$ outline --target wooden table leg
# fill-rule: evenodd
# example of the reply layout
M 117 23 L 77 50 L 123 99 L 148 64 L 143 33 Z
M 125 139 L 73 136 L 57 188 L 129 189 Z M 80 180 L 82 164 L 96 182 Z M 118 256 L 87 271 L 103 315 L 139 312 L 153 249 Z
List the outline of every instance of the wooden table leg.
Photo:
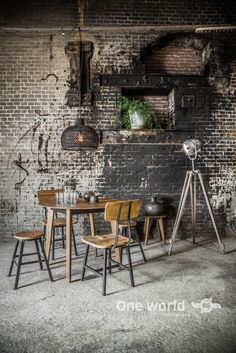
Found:
M 71 283 L 71 278 L 72 260 L 72 213 L 71 209 L 67 209 L 66 212 L 66 276 L 68 283 Z
M 51 246 L 53 230 L 54 211 L 54 210 L 50 208 L 48 209 L 47 218 L 46 235 L 46 247 L 45 245 L 46 251 L 46 255 L 49 261 L 50 255 Z
M 96 231 L 94 217 L 94 213 L 89 213 L 90 223 L 91 234 L 92 236 L 96 236 Z M 97 249 L 95 248 L 93 248 L 93 252 L 94 256 L 98 256 Z

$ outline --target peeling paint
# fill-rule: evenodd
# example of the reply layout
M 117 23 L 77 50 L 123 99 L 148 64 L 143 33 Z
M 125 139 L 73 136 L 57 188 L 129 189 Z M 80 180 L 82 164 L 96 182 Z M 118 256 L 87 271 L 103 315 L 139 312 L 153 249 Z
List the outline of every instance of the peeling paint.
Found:
M 222 169 L 220 173 L 221 177 L 212 177 L 210 180 L 210 186 L 213 194 L 212 198 L 213 206 L 217 209 L 224 207 L 226 214 L 226 218 L 228 222 L 229 222 L 236 218 L 236 177 L 234 173 L 231 168 L 225 168 L 227 169 Z

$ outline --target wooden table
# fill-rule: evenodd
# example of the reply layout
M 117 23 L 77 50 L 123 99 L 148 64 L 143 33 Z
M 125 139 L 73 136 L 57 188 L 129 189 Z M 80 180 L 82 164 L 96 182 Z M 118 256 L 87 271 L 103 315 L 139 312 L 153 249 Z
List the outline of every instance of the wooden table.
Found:
M 54 211 L 59 210 L 66 211 L 66 276 L 69 283 L 71 282 L 71 275 L 72 263 L 71 259 L 72 255 L 72 214 L 89 214 L 90 220 L 91 235 L 96 237 L 96 231 L 94 219 L 94 213 L 103 212 L 107 203 L 115 199 L 103 198 L 95 203 L 91 203 L 82 199 L 78 199 L 76 205 L 64 204 L 59 204 L 54 200 L 47 199 L 43 202 L 39 203 L 40 206 L 47 207 L 48 211 L 47 225 L 46 238 L 46 254 L 49 259 L 50 253 L 51 244 L 53 228 Z M 111 224 L 112 227 L 112 231 L 114 231 L 115 224 Z

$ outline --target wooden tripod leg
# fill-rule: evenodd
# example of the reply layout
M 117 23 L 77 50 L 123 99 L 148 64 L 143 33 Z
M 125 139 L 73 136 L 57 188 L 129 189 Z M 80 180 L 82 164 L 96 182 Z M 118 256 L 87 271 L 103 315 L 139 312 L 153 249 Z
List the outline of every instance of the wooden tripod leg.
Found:
M 96 231 L 94 217 L 94 213 L 89 213 L 90 223 L 91 234 L 92 236 L 96 236 Z M 95 248 L 93 248 L 93 252 L 94 256 L 98 256 L 97 249 Z
M 179 203 L 179 207 L 178 208 L 176 217 L 173 229 L 173 232 L 176 226 L 176 223 L 179 217 L 179 213 L 181 204 L 182 204 L 184 195 L 188 181 L 189 177 L 189 173 L 191 172 L 187 171 L 186 173 L 184 182 L 182 190 L 180 199 Z
M 196 174 L 193 170 L 193 182 L 190 183 L 190 194 L 191 210 L 192 228 L 192 235 L 193 243 L 195 243 L 195 239 L 196 223 Z
M 198 170 L 198 175 L 201 186 L 205 199 L 208 209 L 209 213 L 216 235 L 219 245 L 220 248 L 223 254 L 225 253 L 225 247 L 219 235 L 216 225 L 212 210 L 208 197 L 206 191 L 203 181 L 203 179 L 201 174 Z
M 184 207 L 186 201 L 190 186 L 190 184 L 192 181 L 192 172 L 187 172 L 188 178 L 187 182 L 185 183 L 184 184 L 185 189 L 183 188 L 181 197 L 181 201 L 182 201 L 179 205 L 179 206 L 175 223 L 172 233 L 169 251 L 167 255 L 171 255 L 171 253 L 175 240 L 175 239 L 183 213 Z M 186 187 L 185 185 L 186 183 Z M 182 196 L 183 194 L 183 198 Z
M 193 187 L 193 218 L 192 231 L 192 235 L 193 243 L 195 243 L 196 226 L 196 173 L 194 173 L 193 178 L 194 176 Z

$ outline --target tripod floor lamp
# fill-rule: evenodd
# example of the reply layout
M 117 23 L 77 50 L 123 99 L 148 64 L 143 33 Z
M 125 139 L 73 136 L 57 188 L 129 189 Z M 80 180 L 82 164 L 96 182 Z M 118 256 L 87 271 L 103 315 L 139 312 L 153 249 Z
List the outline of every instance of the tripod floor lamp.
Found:
M 220 248 L 223 254 L 225 253 L 225 247 L 219 235 L 210 203 L 207 194 L 204 184 L 201 172 L 199 170 L 195 170 L 195 163 L 194 163 L 197 158 L 198 153 L 201 147 L 200 141 L 195 139 L 188 139 L 183 144 L 183 149 L 187 156 L 192 162 L 192 170 L 187 171 L 186 174 L 182 191 L 179 204 L 175 221 L 170 242 L 170 246 L 168 254 L 171 255 L 172 250 L 179 227 L 181 219 L 182 218 L 185 205 L 188 195 L 190 195 L 191 211 L 192 229 L 192 233 L 193 243 L 195 243 L 196 219 L 197 182 L 198 181 L 204 196 L 207 207 L 211 220 Z

